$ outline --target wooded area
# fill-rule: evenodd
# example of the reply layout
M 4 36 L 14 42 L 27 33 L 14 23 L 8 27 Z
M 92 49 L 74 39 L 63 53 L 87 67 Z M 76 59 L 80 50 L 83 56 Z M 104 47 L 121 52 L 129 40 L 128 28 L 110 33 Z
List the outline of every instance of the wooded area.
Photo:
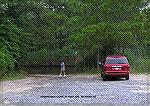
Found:
M 0 0 L 0 76 L 4 76 L 9 74 L 15 72 L 19 73 L 19 70 L 14 69 L 17 67 L 34 64 L 50 65 L 54 65 L 58 64 L 61 60 L 65 60 L 67 65 L 83 65 L 86 67 L 92 68 L 96 66 L 97 58 L 97 54 L 99 54 L 100 59 L 109 54 L 121 53 L 127 55 L 133 67 L 137 67 L 140 62 L 133 62 L 138 58 L 146 60 L 146 64 L 147 70 L 150 68 L 149 64 L 150 52 L 149 47 L 150 49 L 150 4 L 148 0 Z

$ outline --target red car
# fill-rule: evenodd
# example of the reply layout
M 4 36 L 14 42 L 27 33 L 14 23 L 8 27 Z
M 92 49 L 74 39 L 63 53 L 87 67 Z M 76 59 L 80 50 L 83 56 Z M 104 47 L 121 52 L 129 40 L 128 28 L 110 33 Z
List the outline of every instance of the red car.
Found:
M 129 77 L 130 65 L 126 57 L 124 56 L 107 56 L 105 60 L 102 68 L 102 72 L 101 75 L 103 79 L 103 81 L 106 81 L 108 77 L 125 77 L 127 81 L 128 79 L 129 81 Z

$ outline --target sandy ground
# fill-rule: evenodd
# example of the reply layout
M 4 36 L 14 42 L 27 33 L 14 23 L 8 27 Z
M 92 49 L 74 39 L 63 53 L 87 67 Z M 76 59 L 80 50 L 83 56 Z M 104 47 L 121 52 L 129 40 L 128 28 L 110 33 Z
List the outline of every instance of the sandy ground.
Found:
M 34 88 L 35 87 L 41 87 L 38 85 L 33 85 L 35 84 L 31 85 L 28 85 L 28 83 L 30 83 L 34 82 L 38 80 L 40 81 L 41 80 L 47 79 L 47 77 L 52 78 L 50 79 L 58 78 L 58 75 L 31 75 L 30 77 L 26 77 L 26 78 L 21 80 L 7 81 L 1 81 L 0 84 L 0 93 L 3 94 L 9 92 L 23 92 L 25 90 L 29 90 Z M 148 75 L 145 74 L 135 75 L 136 74 L 132 75 L 134 74 L 130 75 L 136 80 L 142 80 L 140 79 L 144 80 L 148 80 L 146 81 L 150 82 L 150 74 Z M 94 76 L 96 75 L 68 75 L 68 77 L 81 78 L 81 77 L 84 78 L 89 78 Z M 150 85 L 146 85 L 148 86 L 148 93 L 150 93 Z
M 10 104 L 13 103 L 108 103 L 139 103 L 145 104 L 150 103 L 150 73 L 149 75 L 143 74 L 138 75 L 134 74 L 130 74 L 130 80 L 121 79 L 106 81 L 102 81 L 102 78 L 98 75 L 68 75 L 67 77 L 63 78 L 58 77 L 58 75 L 31 75 L 22 80 L 6 81 L 1 81 L 0 84 L 0 103 Z M 65 96 L 73 94 L 76 95 L 76 94 L 85 95 L 96 95 L 97 99 L 91 98 L 92 99 L 82 98 L 74 99 L 70 98 L 66 99 L 58 98 L 51 98 L 44 100 L 43 98 L 39 98 L 39 95 L 48 95 L 50 94 L 57 95 L 61 95 Z

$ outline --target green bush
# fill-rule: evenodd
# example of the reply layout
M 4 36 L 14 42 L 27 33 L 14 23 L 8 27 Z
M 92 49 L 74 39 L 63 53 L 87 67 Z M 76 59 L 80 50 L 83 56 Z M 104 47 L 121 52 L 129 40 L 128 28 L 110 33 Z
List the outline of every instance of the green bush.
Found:
M 140 58 L 136 60 L 137 62 L 134 66 L 133 68 L 132 66 L 132 71 L 135 73 L 150 73 L 150 59 L 148 59 Z
M 150 73 L 150 60 L 147 56 L 143 56 L 143 52 L 139 50 L 139 53 L 135 52 L 137 53 L 133 52 L 134 51 L 129 49 L 125 51 L 125 53 L 128 58 L 129 62 L 131 65 L 131 73 L 138 73 L 136 74 L 141 73 Z
M 20 70 L 16 69 L 19 71 L 8 71 L 8 73 L 5 72 L 4 74 L 0 79 L 1 80 L 13 80 L 25 78 L 27 76 L 27 72 L 26 74 L 24 70 Z

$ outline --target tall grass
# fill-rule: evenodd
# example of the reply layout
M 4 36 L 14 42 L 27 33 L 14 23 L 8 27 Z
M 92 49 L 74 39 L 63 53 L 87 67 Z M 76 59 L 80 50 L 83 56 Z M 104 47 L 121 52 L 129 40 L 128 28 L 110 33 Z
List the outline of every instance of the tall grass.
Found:
M 141 50 L 143 51 L 139 51 L 138 49 L 138 52 L 130 49 L 126 49 L 128 50 L 125 50 L 125 54 L 128 58 L 129 62 L 131 65 L 131 73 L 138 73 L 136 74 L 143 73 L 150 73 L 150 58 L 143 54 L 145 54 L 145 51 Z
M 26 77 L 27 75 L 27 73 L 23 70 L 17 69 L 17 73 L 16 71 L 12 71 L 8 73 L 4 73 L 4 75 L 0 77 L 0 81 L 5 80 L 11 80 L 22 79 Z

